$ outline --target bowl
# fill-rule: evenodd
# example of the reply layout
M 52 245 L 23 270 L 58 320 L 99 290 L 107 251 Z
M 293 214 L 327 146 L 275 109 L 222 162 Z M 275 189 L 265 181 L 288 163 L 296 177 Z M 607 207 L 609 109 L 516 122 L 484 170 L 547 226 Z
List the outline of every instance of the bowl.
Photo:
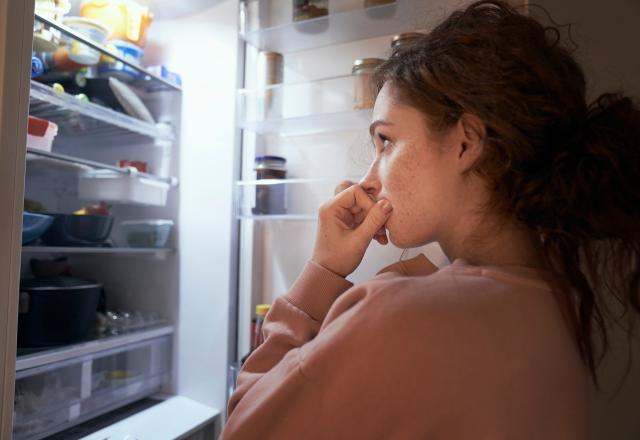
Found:
M 166 246 L 170 233 L 172 227 L 174 223 L 170 220 L 141 220 L 137 221 L 125 221 L 120 224 L 129 246 L 137 248 L 161 248 Z
M 113 216 L 93 215 L 59 214 L 52 214 L 54 218 L 53 224 L 51 226 L 42 237 L 47 244 L 53 246 L 67 246 L 90 247 L 101 246 L 109 237 L 113 224 Z
M 100 45 L 104 45 L 110 32 L 108 28 L 97 21 L 82 17 L 68 17 L 64 19 L 63 23 L 75 31 L 87 37 L 87 38 Z M 94 65 L 98 63 L 102 53 L 75 39 L 66 36 L 65 41 L 69 47 L 68 57 L 72 61 L 81 65 Z
M 27 212 L 23 212 L 22 241 L 22 245 L 30 243 L 38 239 L 49 229 L 55 219 L 48 215 L 38 214 Z

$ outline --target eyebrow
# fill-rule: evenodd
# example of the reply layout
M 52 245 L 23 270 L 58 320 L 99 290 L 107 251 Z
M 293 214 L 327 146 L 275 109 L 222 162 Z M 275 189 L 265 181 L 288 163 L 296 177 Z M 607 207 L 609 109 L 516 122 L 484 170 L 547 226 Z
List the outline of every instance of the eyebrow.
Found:
M 394 125 L 393 123 L 383 120 L 377 120 L 373 122 L 372 122 L 369 128 L 369 132 L 371 137 L 373 137 L 374 132 L 377 126 L 389 126 Z

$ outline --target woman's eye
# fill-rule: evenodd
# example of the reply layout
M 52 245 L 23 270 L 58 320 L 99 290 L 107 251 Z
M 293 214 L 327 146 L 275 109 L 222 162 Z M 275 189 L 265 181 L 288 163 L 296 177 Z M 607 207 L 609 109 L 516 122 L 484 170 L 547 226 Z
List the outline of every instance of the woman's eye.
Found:
M 384 150 L 391 145 L 391 141 L 386 137 L 382 135 L 379 135 L 379 137 L 381 145 L 381 149 Z

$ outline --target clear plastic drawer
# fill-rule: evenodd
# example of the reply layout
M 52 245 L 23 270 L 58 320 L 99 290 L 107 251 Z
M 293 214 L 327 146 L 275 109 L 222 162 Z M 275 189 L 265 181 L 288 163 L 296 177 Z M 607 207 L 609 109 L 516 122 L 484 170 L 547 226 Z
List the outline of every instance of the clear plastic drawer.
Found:
M 171 335 L 160 337 L 113 349 L 17 372 L 16 376 L 13 435 L 15 439 L 40 439 L 96 416 L 157 392 L 170 380 L 171 364 Z

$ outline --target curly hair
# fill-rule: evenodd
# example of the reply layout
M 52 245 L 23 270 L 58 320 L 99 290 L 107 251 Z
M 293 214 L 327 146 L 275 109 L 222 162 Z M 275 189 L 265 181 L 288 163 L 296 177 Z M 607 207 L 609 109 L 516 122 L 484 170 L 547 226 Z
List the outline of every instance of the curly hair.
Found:
M 491 190 L 491 199 L 487 209 L 518 221 L 537 233 L 540 238 L 548 264 L 564 281 L 560 289 L 581 355 L 597 386 L 596 368 L 608 348 L 605 310 L 607 299 L 615 297 L 627 312 L 629 305 L 640 312 L 640 110 L 630 98 L 615 94 L 603 94 L 591 104 L 587 103 L 584 73 L 567 48 L 560 44 L 560 30 L 553 26 L 546 27 L 503 1 L 480 1 L 452 14 L 429 33 L 395 49 L 388 60 L 377 69 L 374 80 L 378 92 L 387 81 L 391 82 L 396 98 L 422 112 L 429 127 L 437 132 L 446 132 L 465 112 L 478 116 L 486 126 L 485 148 L 472 172 L 484 179 Z

